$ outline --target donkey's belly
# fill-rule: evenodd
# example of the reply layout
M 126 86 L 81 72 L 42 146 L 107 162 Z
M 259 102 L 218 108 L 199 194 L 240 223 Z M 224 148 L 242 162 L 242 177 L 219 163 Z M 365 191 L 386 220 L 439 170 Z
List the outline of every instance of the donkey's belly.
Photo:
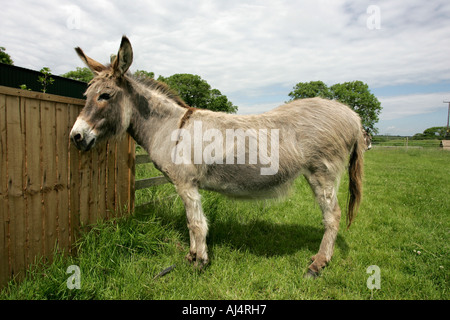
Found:
M 249 199 L 260 198 L 274 198 L 282 196 L 287 192 L 295 177 L 292 175 L 288 175 L 278 172 L 272 175 L 261 175 L 259 166 L 237 165 L 230 166 L 224 165 L 213 165 L 208 168 L 207 173 L 200 182 L 200 188 L 221 193 L 230 197 L 237 198 L 245 198 Z

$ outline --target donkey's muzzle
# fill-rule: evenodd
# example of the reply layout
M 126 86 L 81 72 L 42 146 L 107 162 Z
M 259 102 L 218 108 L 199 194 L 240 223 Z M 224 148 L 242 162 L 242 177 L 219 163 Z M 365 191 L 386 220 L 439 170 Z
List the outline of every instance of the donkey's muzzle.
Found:
M 92 148 L 95 143 L 96 138 L 87 139 L 83 137 L 80 133 L 76 133 L 75 135 L 71 136 L 71 139 L 73 143 L 78 150 L 87 151 L 88 151 Z
M 70 139 L 77 149 L 84 151 L 89 151 L 94 145 L 96 141 L 97 137 L 95 130 L 92 130 L 90 126 L 82 119 L 77 119 L 70 133 Z

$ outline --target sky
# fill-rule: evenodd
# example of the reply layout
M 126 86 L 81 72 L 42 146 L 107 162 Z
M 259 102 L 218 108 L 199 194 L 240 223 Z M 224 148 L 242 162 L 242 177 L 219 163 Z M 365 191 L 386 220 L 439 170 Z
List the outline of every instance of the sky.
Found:
M 447 122 L 448 103 L 442 101 L 450 101 L 450 0 L 349 1 L 339 0 L 284 1 L 270 0 L 251 1 L 239 0 L 183 1 L 179 0 L 123 1 L 82 0 L 78 1 L 53 0 L 25 1 L 2 1 L 0 16 L 0 46 L 5 47 L 17 66 L 38 70 L 45 66 L 58 75 L 84 66 L 72 48 L 80 46 L 88 56 L 103 63 L 108 62 L 110 55 L 117 53 L 122 35 L 127 35 L 133 45 L 134 59 L 131 71 L 140 70 L 152 71 L 157 75 L 169 76 L 176 73 L 198 74 L 213 87 L 218 89 L 239 107 L 238 114 L 252 114 L 265 112 L 288 101 L 288 95 L 297 83 L 321 80 L 328 85 L 358 80 L 365 82 L 381 103 L 380 121 L 376 125 L 380 134 L 401 135 L 413 135 L 433 126 L 445 126 Z

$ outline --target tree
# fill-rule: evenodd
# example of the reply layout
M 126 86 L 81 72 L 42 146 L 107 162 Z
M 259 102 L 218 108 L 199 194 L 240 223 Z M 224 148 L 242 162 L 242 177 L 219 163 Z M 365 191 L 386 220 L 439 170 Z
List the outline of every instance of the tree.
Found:
M 217 89 L 212 89 L 210 92 L 210 99 L 207 105 L 207 109 L 214 111 L 217 111 L 229 113 L 236 113 L 238 108 L 238 107 L 233 105 L 231 101 L 230 102 L 226 96 L 221 94 L 221 92 Z
M 364 128 L 372 133 L 376 133 L 379 131 L 375 128 L 375 124 L 380 120 L 378 116 L 382 110 L 381 104 L 376 97 L 370 91 L 368 85 L 360 81 L 354 81 L 352 82 L 346 82 L 342 84 L 335 84 L 330 89 L 332 93 L 332 98 L 341 102 L 349 106 L 360 115 L 362 122 Z
M 312 81 L 308 83 L 299 83 L 294 86 L 293 91 L 288 94 L 291 98 L 290 101 L 301 98 L 321 97 L 324 98 L 337 100 L 347 105 L 359 114 L 362 120 L 362 124 L 364 128 L 372 133 L 377 133 L 378 131 L 375 126 L 379 119 L 378 116 L 381 111 L 381 104 L 375 96 L 370 91 L 368 85 L 360 81 L 347 82 L 340 84 L 336 84 L 330 87 L 321 81 Z
M 48 86 L 52 84 L 55 80 L 51 77 L 51 72 L 50 68 L 46 67 L 43 67 L 40 71 L 43 75 L 38 77 L 38 80 L 36 81 L 40 82 L 42 87 L 41 91 L 44 93 L 46 93 Z
M 230 113 L 235 113 L 237 110 L 237 106 L 234 106 L 231 101 L 217 89 L 212 89 L 210 85 L 198 75 L 186 74 L 175 74 L 168 77 L 159 76 L 157 81 L 162 81 L 169 85 L 189 106 L 199 108 L 208 109 L 214 111 L 220 111 Z
M 70 71 L 60 76 L 71 79 L 88 83 L 92 80 L 94 76 L 90 69 L 86 67 L 80 68 L 82 67 L 77 67 L 75 71 Z
M 8 64 L 9 65 L 13 65 L 13 61 L 8 53 L 5 52 L 6 49 L 4 47 L 0 47 L 0 63 Z
M 133 75 L 137 78 L 149 78 L 154 79 L 155 75 L 154 72 L 150 72 L 142 70 L 136 70 Z
M 289 95 L 291 97 L 291 101 L 297 99 L 320 97 L 328 99 L 332 99 L 332 95 L 326 84 L 321 81 L 312 81 L 308 83 L 300 82 L 293 87 L 294 91 L 290 92 Z
M 94 75 L 90 69 L 86 67 L 80 68 L 82 67 L 77 67 L 76 70 L 67 72 L 67 73 L 60 75 L 63 77 L 71 79 L 88 83 L 93 79 Z M 155 73 L 142 70 L 137 70 L 133 75 L 138 78 L 143 78 L 148 77 L 153 79 L 154 78 L 154 74 Z
M 445 138 L 446 133 L 447 129 L 446 127 L 433 127 L 425 129 L 423 133 L 418 133 L 413 136 L 412 139 L 416 140 L 431 139 L 437 139 L 441 140 Z
M 425 130 L 424 130 L 423 134 L 428 137 L 434 139 L 442 139 L 445 137 L 447 128 L 445 127 L 432 127 Z

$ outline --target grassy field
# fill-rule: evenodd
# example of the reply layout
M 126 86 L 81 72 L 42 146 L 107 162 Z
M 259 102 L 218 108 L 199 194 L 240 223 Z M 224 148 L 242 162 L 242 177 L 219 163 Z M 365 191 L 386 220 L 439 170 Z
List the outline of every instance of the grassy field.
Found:
M 424 140 L 416 140 L 409 138 L 401 137 L 397 137 L 375 136 L 372 141 L 373 145 L 379 146 L 392 147 L 406 147 L 406 146 L 414 148 L 439 148 L 441 140 L 436 139 Z
M 0 299 L 444 299 L 450 299 L 449 284 L 450 183 L 450 152 L 433 149 L 395 149 L 375 148 L 366 153 L 364 199 L 359 213 L 351 228 L 346 230 L 343 218 L 333 259 L 316 280 L 303 279 L 311 256 L 317 252 L 323 233 L 320 211 L 304 178 L 297 179 L 290 196 L 284 201 L 238 202 L 213 193 L 202 192 L 204 210 L 210 223 L 208 240 L 211 264 L 202 272 L 195 271 L 184 259 L 188 251 L 189 242 L 183 206 L 172 185 L 165 185 L 138 192 L 136 202 L 149 204 L 137 210 L 133 217 L 106 222 L 101 222 L 84 235 L 77 245 L 79 254 L 75 257 L 63 257 L 55 253 L 54 262 L 48 266 L 35 266 L 20 284 L 12 282 L 0 295 Z M 66 280 L 71 276 L 65 272 L 70 265 L 79 266 L 81 273 L 81 289 L 68 290 Z M 367 268 L 372 265 L 380 267 L 380 289 L 369 290 L 367 286 Z M 347 177 L 343 177 L 340 190 L 340 202 L 343 209 L 347 196 Z M 137 177 L 157 175 L 157 171 L 148 166 L 138 168 Z M 164 276 L 156 277 L 159 272 L 175 264 L 173 270 Z

